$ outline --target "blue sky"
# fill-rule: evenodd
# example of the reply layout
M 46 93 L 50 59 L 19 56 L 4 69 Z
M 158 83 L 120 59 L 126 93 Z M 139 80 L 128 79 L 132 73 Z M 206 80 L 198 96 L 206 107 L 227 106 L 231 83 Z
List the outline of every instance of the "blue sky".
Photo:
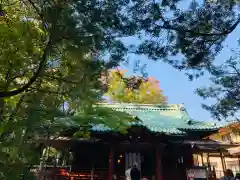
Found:
M 203 109 L 202 110 L 201 103 L 210 104 L 214 100 L 204 100 L 195 94 L 195 89 L 202 86 L 210 85 L 209 77 L 210 76 L 206 75 L 198 79 L 191 82 L 185 74 L 175 69 L 167 64 L 160 61 L 156 62 L 150 60 L 146 57 L 142 56 L 141 57 L 137 56 L 130 56 L 129 62 L 132 62 L 137 59 L 140 60 L 141 64 L 147 64 L 146 70 L 149 76 L 153 76 L 160 81 L 160 88 L 164 91 L 164 95 L 168 97 L 168 102 L 174 104 L 183 103 L 190 116 L 194 119 L 203 121 L 212 120 L 210 113 Z M 222 62 L 232 55 L 231 49 L 237 48 L 237 39 L 240 32 L 240 26 L 225 40 L 224 48 L 220 54 L 216 58 L 216 62 Z M 131 75 L 133 72 L 133 65 L 134 64 L 130 63 L 126 66 L 122 65 L 121 69 L 127 69 Z M 127 40 L 126 39 L 126 43 L 130 43 L 131 39 Z

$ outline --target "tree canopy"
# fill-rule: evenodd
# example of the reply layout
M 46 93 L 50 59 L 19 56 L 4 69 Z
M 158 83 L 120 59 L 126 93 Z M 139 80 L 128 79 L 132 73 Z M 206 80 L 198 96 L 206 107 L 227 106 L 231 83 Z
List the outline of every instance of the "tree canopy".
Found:
M 49 59 L 50 53 L 53 60 L 59 56 L 60 52 L 72 50 L 77 47 L 81 49 L 81 52 L 92 52 L 93 47 L 101 55 L 106 53 L 110 57 L 108 62 L 104 61 L 107 67 L 115 67 L 121 61 L 128 52 L 147 55 L 150 58 L 155 60 L 162 59 L 180 69 L 189 69 L 200 70 L 204 67 L 209 67 L 216 56 L 222 48 L 222 43 L 231 32 L 236 28 L 240 21 L 237 9 L 238 3 L 231 0 L 227 1 L 219 0 L 200 3 L 193 1 L 189 1 L 188 8 L 181 8 L 179 4 L 182 2 L 178 0 L 148 1 L 133 1 L 123 0 L 115 2 L 109 1 L 85 1 L 71 0 L 66 2 L 29 0 L 24 1 L 14 0 L 3 1 L 1 7 L 3 16 L 1 16 L 1 25 L 5 33 L 8 28 L 15 29 L 12 33 L 17 33 L 26 32 L 21 34 L 24 38 L 29 37 L 22 44 L 16 45 L 16 42 L 10 42 L 14 47 L 23 46 L 31 47 L 30 41 L 35 45 L 39 52 L 32 57 L 31 50 L 24 49 L 25 54 L 24 58 L 29 60 L 34 59 L 33 64 L 34 64 L 31 78 L 26 78 L 26 82 L 18 88 L 5 90 L 0 90 L 0 97 L 11 96 L 22 92 L 28 88 L 38 77 Z M 124 45 L 119 38 L 134 36 L 135 35 L 140 35 L 140 42 L 136 47 Z M 174 60 L 170 58 L 182 53 L 184 59 Z M 32 30 L 36 31 L 35 34 L 29 33 Z M 30 23 L 35 24 L 35 26 L 29 26 Z M 16 49 L 10 49 L 12 53 Z
M 240 22 L 239 13 L 239 1 L 230 0 L 226 1 L 222 0 L 198 2 L 194 0 L 186 1 L 184 7 L 181 0 L 144 1 L 143 0 L 135 1 L 124 0 L 116 1 L 86 1 L 72 0 L 68 1 L 28 0 L 6 0 L 1 3 L 1 39 L 2 45 L 10 44 L 9 49 L 5 51 L 4 56 L 9 55 L 13 56 L 17 54 L 22 54 L 17 56 L 17 66 L 12 62 L 5 62 L 1 65 L 4 76 L 1 76 L 1 82 L 0 97 L 7 97 L 16 95 L 26 91 L 42 76 L 42 73 L 49 64 L 57 64 L 64 62 L 58 59 L 63 54 L 71 54 L 75 51 L 82 55 L 82 61 L 85 62 L 85 54 L 99 53 L 99 59 L 107 57 L 108 60 L 102 60 L 94 62 L 97 67 L 103 67 L 107 69 L 117 66 L 130 53 L 141 55 L 146 55 L 149 59 L 158 60 L 162 60 L 181 70 L 186 70 L 190 78 L 199 77 L 206 70 L 211 72 L 212 66 L 215 58 L 223 48 L 223 43 L 228 36 L 236 29 Z M 134 36 L 137 37 L 139 43 L 126 46 L 120 39 Z M 13 69 L 12 74 L 7 73 L 8 68 L 5 66 L 19 67 L 19 65 L 25 68 L 20 71 Z M 20 75 L 23 80 L 22 83 L 16 83 L 16 76 L 18 79 Z M 65 66 L 68 65 L 67 60 Z
M 157 104 L 162 104 L 166 103 L 166 96 L 165 98 L 159 86 L 159 81 L 158 81 L 154 78 L 145 78 L 138 76 L 126 76 L 125 71 L 121 70 L 111 70 L 108 74 L 106 84 L 104 84 L 108 87 L 106 87 L 107 91 L 104 95 L 107 97 L 109 97 L 111 101 L 120 102 L 130 103 L 134 103 Z
M 41 127 L 45 128 L 43 136 L 60 131 L 52 126 L 47 129 L 44 126 L 55 123 L 57 119 L 65 118 L 69 118 L 77 123 L 80 127 L 87 124 L 102 123 L 114 129 L 119 128 L 124 130 L 125 122 L 133 119 L 122 113 L 114 114 L 107 109 L 93 107 L 93 104 L 100 99 L 102 92 L 98 79 L 101 72 L 112 65 L 108 64 L 94 56 L 94 49 L 104 49 L 106 52 L 111 45 L 110 55 L 117 60 L 119 53 L 116 49 L 119 46 L 118 41 L 108 36 L 110 32 L 100 32 L 105 31 L 102 26 L 108 27 L 106 19 L 99 21 L 100 25 L 92 22 L 87 19 L 91 16 L 91 11 L 86 17 L 85 13 L 79 14 L 74 17 L 77 7 L 80 11 L 88 9 L 87 2 L 76 3 L 74 7 L 73 0 L 70 4 L 60 1 L 24 1 L 12 0 L 1 3 L 0 32 L 0 116 L 1 120 L 0 129 L 0 154 L 1 179 L 18 179 L 20 173 L 28 172 L 28 165 L 35 164 L 39 153 L 34 153 L 32 146 L 36 143 L 37 131 Z M 103 5 L 102 13 L 108 14 Z M 103 38 L 107 39 L 104 44 Z M 122 118 L 113 118 L 119 116 Z
M 216 66 L 212 66 L 210 70 L 211 78 L 212 83 L 208 86 L 197 89 L 197 94 L 205 99 L 208 98 L 212 98 L 216 100 L 214 104 L 209 105 L 203 103 L 203 107 L 211 112 L 214 117 L 220 119 L 218 120 L 224 119 L 230 117 L 235 119 L 233 120 L 239 120 L 238 115 L 240 108 L 240 60 L 239 51 L 234 54 L 222 64 Z

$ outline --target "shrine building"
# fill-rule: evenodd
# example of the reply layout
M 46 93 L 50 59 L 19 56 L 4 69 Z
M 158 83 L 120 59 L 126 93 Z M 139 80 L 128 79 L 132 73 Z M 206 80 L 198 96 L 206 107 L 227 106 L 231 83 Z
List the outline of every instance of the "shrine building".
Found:
M 194 166 L 194 161 L 193 154 L 197 153 L 193 144 L 189 142 L 199 141 L 213 133 L 217 132 L 219 128 L 215 123 L 192 120 L 182 104 L 153 105 L 149 104 L 128 104 L 112 103 L 114 104 L 100 103 L 99 106 L 110 108 L 114 110 L 128 113 L 139 120 L 130 126 L 125 134 L 115 131 L 101 124 L 91 127 L 91 137 L 87 139 L 71 138 L 76 129 L 73 124 L 69 130 L 57 138 L 44 140 L 44 146 L 51 146 L 62 152 L 60 157 L 57 161 L 57 166 L 70 167 L 57 173 L 60 177 L 65 175 L 75 179 L 98 179 L 100 180 L 125 179 L 125 171 L 132 166 L 134 162 L 138 163 L 141 170 L 142 177 L 152 180 L 186 180 L 186 169 Z M 71 158 L 68 157 L 70 152 Z

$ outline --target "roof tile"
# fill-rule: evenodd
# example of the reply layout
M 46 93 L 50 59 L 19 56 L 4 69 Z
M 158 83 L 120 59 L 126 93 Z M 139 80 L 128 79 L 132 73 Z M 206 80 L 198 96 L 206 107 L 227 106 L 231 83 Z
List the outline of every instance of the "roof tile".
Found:
M 114 109 L 113 110 L 125 112 L 133 116 L 136 116 L 141 121 L 137 124 L 145 127 L 151 131 L 156 133 L 177 134 L 185 134 L 184 130 L 209 130 L 218 128 L 216 124 L 197 121 L 192 120 L 188 115 L 182 104 L 161 105 L 141 104 L 126 104 L 116 103 L 112 104 L 106 103 L 102 103 L 97 105 L 110 108 Z M 94 127 L 93 126 L 93 130 L 100 131 L 107 131 L 111 129 L 103 126 L 98 125 Z

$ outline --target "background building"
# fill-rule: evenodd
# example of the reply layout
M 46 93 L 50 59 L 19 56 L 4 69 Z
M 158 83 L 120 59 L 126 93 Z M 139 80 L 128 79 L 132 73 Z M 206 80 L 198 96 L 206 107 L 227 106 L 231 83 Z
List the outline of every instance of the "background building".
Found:
M 208 161 L 210 164 L 212 169 L 214 169 L 218 178 L 222 176 L 225 169 L 231 169 L 234 173 L 239 172 L 240 172 L 240 122 L 236 121 L 231 123 L 224 127 L 220 128 L 218 132 L 213 134 L 208 137 L 209 139 L 214 141 L 219 144 L 221 144 L 219 149 L 214 153 L 205 153 L 196 156 L 196 159 L 199 159 L 199 165 L 203 165 L 208 166 Z M 230 149 L 230 146 L 234 146 L 232 147 Z

